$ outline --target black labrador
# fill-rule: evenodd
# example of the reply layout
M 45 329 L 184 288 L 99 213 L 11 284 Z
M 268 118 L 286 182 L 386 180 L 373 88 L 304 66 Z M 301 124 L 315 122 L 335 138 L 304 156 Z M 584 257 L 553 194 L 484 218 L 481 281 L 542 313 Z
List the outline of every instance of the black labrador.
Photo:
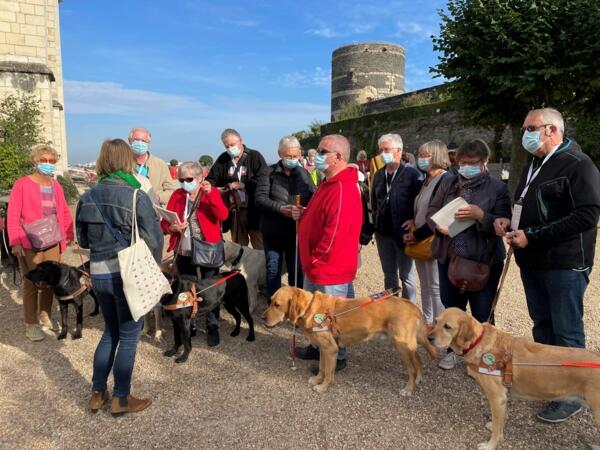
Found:
M 29 280 L 38 285 L 42 284 L 53 288 L 53 292 L 59 303 L 61 314 L 61 323 L 62 329 L 57 339 L 65 339 L 67 333 L 68 309 L 68 304 L 74 304 L 77 312 L 76 325 L 76 329 L 72 336 L 73 339 L 78 339 L 82 337 L 83 308 L 83 299 L 89 294 L 93 299 L 95 303 L 95 307 L 90 316 L 96 316 L 99 312 L 99 306 L 98 301 L 93 291 L 86 283 L 84 272 L 89 275 L 89 261 L 77 268 L 66 264 L 53 261 L 44 261 L 25 275 Z
M 226 310 L 234 317 L 236 324 L 230 336 L 236 336 L 240 334 L 241 315 L 248 322 L 249 332 L 246 341 L 255 341 L 253 320 L 249 310 L 248 297 L 248 290 L 245 278 L 238 272 L 224 272 L 213 278 L 198 280 L 195 276 L 183 275 L 174 278 L 171 285 L 172 293 L 164 296 L 161 300 L 162 307 L 176 304 L 179 298 L 185 300 L 186 295 L 194 290 L 202 300 L 198 305 L 197 315 L 202 315 L 223 304 Z M 181 363 L 187 360 L 192 347 L 191 340 L 192 305 L 173 310 L 165 309 L 165 314 L 172 319 L 174 334 L 174 343 L 172 348 L 164 352 L 164 356 L 171 357 L 178 353 L 179 349 L 183 344 L 184 349 L 183 353 L 175 359 L 175 363 Z M 215 285 L 219 280 L 230 276 L 227 280 L 219 284 Z M 204 291 L 208 286 L 213 286 Z

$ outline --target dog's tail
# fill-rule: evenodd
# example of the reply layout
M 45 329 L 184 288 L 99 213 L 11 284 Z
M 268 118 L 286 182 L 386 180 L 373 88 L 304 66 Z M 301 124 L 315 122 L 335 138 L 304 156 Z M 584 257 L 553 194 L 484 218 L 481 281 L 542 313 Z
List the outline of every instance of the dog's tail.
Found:
M 417 340 L 418 344 L 425 348 L 433 361 L 437 358 L 437 350 L 431 343 L 428 338 L 429 333 L 426 322 L 423 316 L 421 316 L 420 322 L 417 329 Z

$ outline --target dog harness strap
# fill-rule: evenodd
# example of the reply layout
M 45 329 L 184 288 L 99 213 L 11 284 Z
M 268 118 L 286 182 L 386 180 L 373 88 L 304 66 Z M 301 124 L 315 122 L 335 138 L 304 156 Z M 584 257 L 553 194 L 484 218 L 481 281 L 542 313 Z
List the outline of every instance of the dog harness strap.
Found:
M 231 267 L 234 267 L 238 265 L 241 260 L 242 256 L 243 256 L 244 250 L 243 246 L 241 246 L 238 254 L 231 264 Z
M 503 385 L 506 387 L 512 387 L 513 381 L 513 367 L 512 354 L 507 352 L 503 360 L 504 364 L 503 377 Z
M 65 296 L 56 296 L 56 298 L 60 301 L 72 300 L 73 299 L 84 293 L 84 292 L 88 290 L 88 286 L 87 286 L 83 284 L 82 285 L 77 291 L 72 294 Z

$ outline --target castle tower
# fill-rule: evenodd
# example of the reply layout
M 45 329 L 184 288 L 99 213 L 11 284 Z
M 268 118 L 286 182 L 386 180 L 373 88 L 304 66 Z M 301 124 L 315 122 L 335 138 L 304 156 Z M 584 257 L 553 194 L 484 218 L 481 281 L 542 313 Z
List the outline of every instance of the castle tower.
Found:
M 43 137 L 53 145 L 61 156 L 57 168 L 59 172 L 66 171 L 68 161 L 64 112 L 63 108 L 64 100 L 59 21 L 59 4 L 61 0 L 0 0 L 0 98 L 4 98 L 8 95 L 25 93 L 37 96 L 41 101 Z
M 333 51 L 332 59 L 331 120 L 335 120 L 337 114 L 344 104 L 351 103 L 363 104 L 371 101 L 404 93 L 405 50 L 400 46 L 394 44 L 379 42 L 346 45 Z

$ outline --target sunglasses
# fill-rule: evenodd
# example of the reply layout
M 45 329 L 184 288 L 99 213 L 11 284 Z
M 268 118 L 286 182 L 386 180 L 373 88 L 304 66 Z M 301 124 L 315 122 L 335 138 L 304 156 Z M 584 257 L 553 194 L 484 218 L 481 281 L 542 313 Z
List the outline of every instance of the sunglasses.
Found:
M 193 177 L 189 177 L 187 178 L 180 178 L 177 180 L 181 183 L 186 182 L 190 183 L 196 179 Z
M 318 154 L 322 156 L 323 156 L 329 153 L 336 153 L 335 151 L 326 149 L 327 148 L 318 148 L 317 151 Z

